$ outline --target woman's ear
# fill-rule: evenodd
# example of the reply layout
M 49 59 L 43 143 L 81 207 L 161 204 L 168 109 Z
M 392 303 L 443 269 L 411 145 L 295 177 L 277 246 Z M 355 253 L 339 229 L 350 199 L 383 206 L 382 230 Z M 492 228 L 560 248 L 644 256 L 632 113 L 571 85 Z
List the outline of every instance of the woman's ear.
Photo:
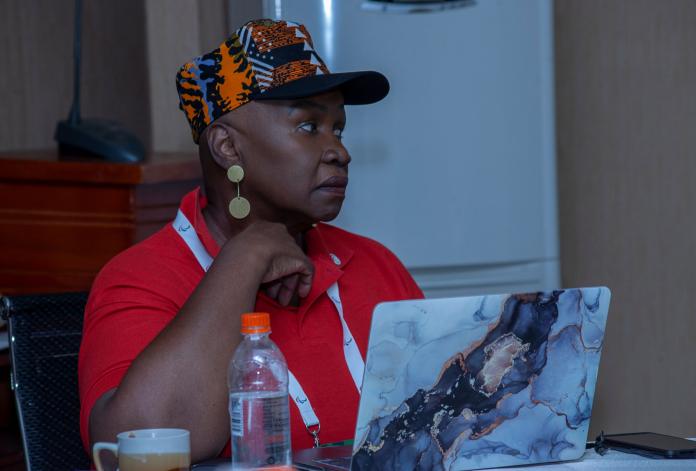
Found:
M 217 165 L 226 170 L 231 166 L 235 164 L 241 164 L 241 159 L 239 154 L 234 136 L 234 131 L 231 126 L 221 121 L 215 121 L 206 129 L 205 136 L 209 152 L 211 156 Z

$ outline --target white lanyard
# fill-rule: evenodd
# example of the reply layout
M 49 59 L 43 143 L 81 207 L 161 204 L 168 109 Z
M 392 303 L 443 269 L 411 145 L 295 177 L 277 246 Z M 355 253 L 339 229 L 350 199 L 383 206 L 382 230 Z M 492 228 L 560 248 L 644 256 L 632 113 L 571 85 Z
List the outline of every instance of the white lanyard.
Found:
M 354 339 L 344 318 L 343 309 L 339 291 L 338 284 L 334 282 L 327 290 L 327 295 L 336 307 L 342 325 L 343 335 L 343 347 L 345 360 L 359 394 L 361 391 L 362 382 L 364 370 L 364 362 Z
M 345 320 L 338 285 L 336 282 L 327 289 L 327 295 L 334 305 L 339 316 L 343 332 L 343 348 L 345 360 L 359 394 L 360 394 L 364 369 L 364 362 L 354 339 Z M 314 438 L 315 447 L 319 445 L 318 435 L 320 430 L 320 422 L 314 411 L 308 398 L 301 386 L 292 372 L 288 370 L 289 380 L 289 394 L 297 406 L 307 430 Z M 186 216 L 179 210 L 173 224 L 173 228 L 182 238 L 192 252 L 202 268 L 206 272 L 212 263 L 213 259 L 206 250 Z

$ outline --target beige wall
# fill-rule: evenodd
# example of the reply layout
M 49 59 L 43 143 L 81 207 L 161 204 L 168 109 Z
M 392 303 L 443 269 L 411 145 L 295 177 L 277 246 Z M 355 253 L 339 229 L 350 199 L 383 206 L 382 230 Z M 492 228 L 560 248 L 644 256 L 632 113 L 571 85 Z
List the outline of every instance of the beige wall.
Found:
M 2 118 L 0 122 L 0 150 L 27 149 L 42 149 L 54 147 L 53 134 L 57 121 L 67 117 L 72 99 L 74 2 L 67 0 L 0 0 L 0 55 L 4 67 L 0 75 L 0 89 L 2 96 Z M 86 117 L 103 117 L 121 121 L 147 143 L 149 132 L 149 113 L 146 90 L 143 9 L 139 0 L 90 0 L 83 3 L 82 115 Z
M 651 430 L 696 437 L 696 311 L 691 299 L 696 290 L 696 43 L 696 2 L 689 0 L 555 0 L 558 171 L 562 276 L 565 285 L 607 284 L 614 291 L 591 429 L 593 434 L 602 429 L 613 432 Z
M 187 122 L 178 107 L 178 99 L 176 94 L 174 77 L 179 67 L 191 58 L 215 48 L 226 38 L 228 30 L 227 24 L 228 12 L 226 0 L 145 0 L 145 9 L 148 55 L 149 96 L 151 111 L 151 148 L 160 151 L 178 151 L 195 149 Z

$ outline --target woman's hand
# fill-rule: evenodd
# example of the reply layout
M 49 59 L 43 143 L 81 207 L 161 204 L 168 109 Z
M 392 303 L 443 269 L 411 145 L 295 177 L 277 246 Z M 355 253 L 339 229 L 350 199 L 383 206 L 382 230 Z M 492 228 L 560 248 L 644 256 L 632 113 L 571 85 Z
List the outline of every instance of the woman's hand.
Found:
M 304 298 L 309 294 L 314 273 L 314 266 L 283 224 L 261 221 L 257 221 L 227 242 L 223 248 L 223 252 L 231 252 L 229 263 L 233 263 L 238 254 L 252 255 L 250 262 L 260 276 L 260 283 L 268 295 L 283 305 L 288 305 L 296 295 Z

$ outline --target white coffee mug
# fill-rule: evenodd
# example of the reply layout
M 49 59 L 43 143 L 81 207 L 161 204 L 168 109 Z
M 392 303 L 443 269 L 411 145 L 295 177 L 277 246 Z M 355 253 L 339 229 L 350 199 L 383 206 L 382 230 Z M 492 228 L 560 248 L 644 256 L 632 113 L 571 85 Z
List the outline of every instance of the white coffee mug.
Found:
M 93 459 L 98 471 L 104 471 L 100 457 L 100 451 L 105 450 L 111 451 L 118 458 L 119 471 L 188 471 L 190 467 L 190 434 L 188 430 L 182 429 L 161 429 L 145 429 L 122 432 L 117 435 L 117 443 L 101 442 L 95 443 L 93 447 Z

